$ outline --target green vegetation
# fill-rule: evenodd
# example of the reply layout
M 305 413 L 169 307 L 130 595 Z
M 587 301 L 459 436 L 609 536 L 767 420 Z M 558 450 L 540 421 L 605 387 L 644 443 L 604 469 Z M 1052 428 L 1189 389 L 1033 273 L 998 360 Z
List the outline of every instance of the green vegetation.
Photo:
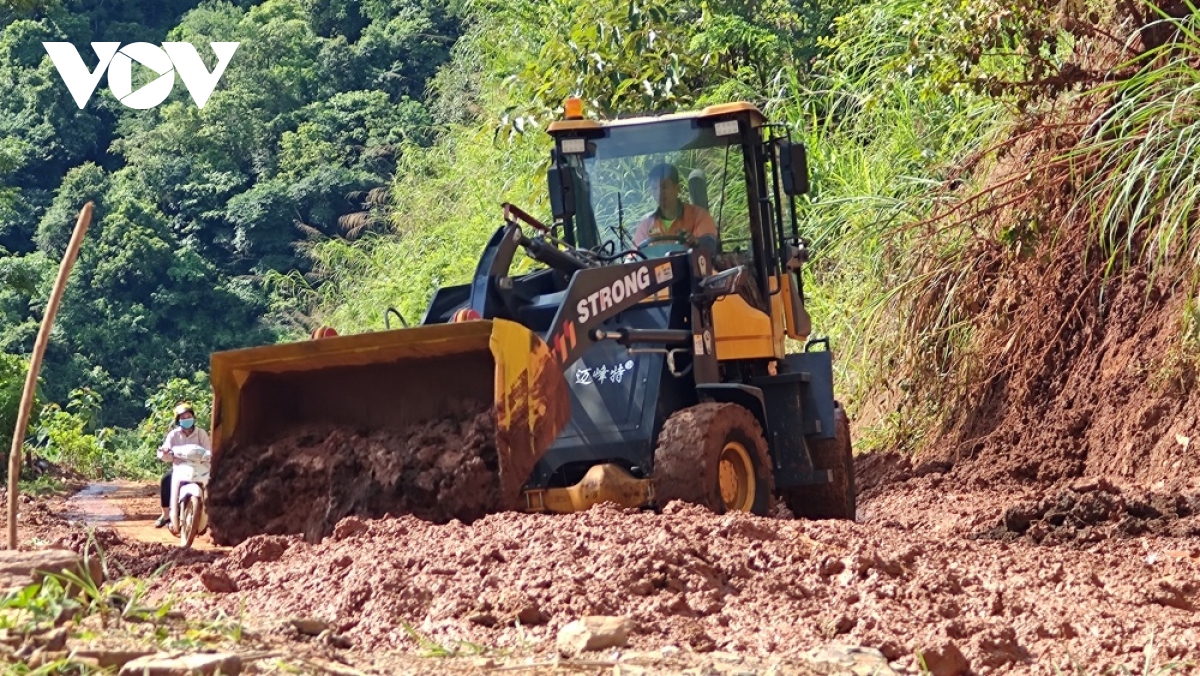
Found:
M 417 631 L 406 621 L 401 621 L 401 626 L 409 636 L 416 642 L 423 652 L 424 657 L 450 658 L 462 656 L 477 656 L 502 651 L 497 651 L 486 646 L 462 640 L 454 641 L 457 645 L 453 646 L 442 645 Z
M 981 91 L 1025 74 L 1022 63 L 983 60 L 967 74 L 949 67 L 954 57 L 942 38 L 956 22 L 953 7 L 895 0 L 814 10 L 824 17 L 841 16 L 835 22 L 795 13 L 788 5 L 726 3 L 692 4 L 650 1 L 589 6 L 587 19 L 573 19 L 572 5 L 539 3 L 540 10 L 477 6 L 449 64 L 433 82 L 430 106 L 440 123 L 434 147 L 408 150 L 390 196 L 390 231 L 356 242 L 327 238 L 311 247 L 316 284 L 297 275 L 276 279 L 276 303 L 350 331 L 381 328 L 387 307 L 396 306 L 408 319 L 419 317 L 435 287 L 468 279 L 480 246 L 498 221 L 497 203 L 509 200 L 539 214 L 548 209 L 543 178 L 548 140 L 540 130 L 561 111 L 564 96 L 581 92 L 594 114 L 612 115 L 695 107 L 741 98 L 752 100 L 809 144 L 814 190 L 800 226 L 817 253 L 807 281 L 819 332 L 831 335 L 838 350 L 842 392 L 852 402 L 881 384 L 877 360 L 924 368 L 929 347 L 895 340 L 912 323 L 942 328 L 926 337 L 948 358 L 955 347 L 953 319 L 935 309 L 909 306 L 907 296 L 948 274 L 950 261 L 935 269 L 920 264 L 962 249 L 963 230 L 912 227 L 958 195 L 940 193 L 959 160 L 986 147 L 1007 130 L 1020 103 L 1010 103 Z M 941 392 L 929 391 L 926 398 L 914 397 L 909 420 L 889 420 L 886 441 L 894 441 L 899 430 L 919 431 Z M 983 38 L 960 28 L 955 49 L 968 51 Z M 657 58 L 637 56 L 649 49 Z
M 10 592 L 0 598 L 0 631 L 19 643 L 15 647 L 29 651 L 40 649 L 50 654 L 38 664 L 29 659 L 15 664 L 11 673 L 48 674 L 112 674 L 112 667 L 100 668 L 82 659 L 72 657 L 60 649 L 44 650 L 57 633 L 64 633 L 76 648 L 80 642 L 96 639 L 146 642 L 164 652 L 227 649 L 242 642 L 245 634 L 242 616 L 234 618 L 221 611 L 208 620 L 189 620 L 173 609 L 173 597 L 155 603 L 148 600 L 151 585 L 167 566 L 144 578 L 131 577 L 109 558 L 89 531 L 82 570 L 66 570 L 56 573 L 45 573 L 41 580 Z M 98 584 L 84 570 L 91 570 L 86 557 L 94 558 L 104 573 L 104 583 Z
M 8 359 L 30 354 L 51 284 L 80 207 L 91 199 L 98 207 L 61 306 L 41 374 L 47 408 L 37 407 L 29 439 L 43 454 L 93 476 L 143 471 L 153 464 L 152 446 L 166 431 L 164 390 L 197 398 L 207 386 L 180 391 L 173 383 L 207 370 L 211 351 L 275 341 L 286 326 L 264 320 L 271 306 L 264 280 L 273 273 L 309 271 L 303 244 L 312 235 L 355 236 L 371 232 L 377 209 L 370 196 L 389 182 L 403 147 L 428 145 L 430 116 L 422 101 L 427 81 L 446 58 L 460 31 L 456 7 L 420 0 L 215 2 L 95 3 L 52 0 L 6 4 L 0 13 L 0 80 L 13 84 L 0 100 L 0 347 L 0 435 L 11 435 L 12 423 L 4 418 L 11 388 L 19 382 Z M 87 45 L 93 41 L 185 41 L 196 45 L 208 68 L 216 64 L 207 42 L 229 40 L 241 43 L 211 99 L 199 110 L 179 84 L 165 103 L 148 111 L 125 108 L 101 81 L 87 107 L 79 110 L 40 43 L 55 40 L 76 44 L 90 70 L 97 61 Z M 144 68 L 135 65 L 135 87 L 148 79 Z
M 1153 47 L 1128 66 L 1134 72 L 1128 77 L 1097 89 L 1115 101 L 1105 116 L 1092 124 L 1087 140 L 1068 156 L 1085 187 L 1076 206 L 1081 216 L 1094 226 L 1092 237 L 1106 245 L 1109 269 L 1132 260 L 1154 260 L 1156 267 L 1181 257 L 1195 262 L 1200 253 L 1190 230 L 1200 196 L 1198 150 L 1200 146 L 1200 106 L 1194 96 L 1200 89 L 1200 71 L 1194 66 L 1200 49 L 1200 21 L 1194 12 L 1183 22 L 1161 17 L 1157 23 L 1179 29 L 1181 39 Z
M 21 355 L 30 351 L 51 278 L 82 203 L 94 199 L 98 208 L 62 306 L 44 370 L 48 398 L 62 402 L 74 388 L 91 388 L 105 401 L 97 422 L 129 428 L 144 417 L 141 402 L 165 381 L 206 369 L 211 351 L 272 341 L 276 333 L 260 321 L 267 304 L 260 277 L 270 270 L 306 270 L 308 260 L 295 249 L 310 231 L 335 235 L 365 211 L 363 194 L 386 183 L 395 165 L 397 143 L 423 143 L 428 116 L 419 100 L 425 84 L 456 38 L 456 19 L 441 5 L 382 0 L 350 4 L 274 0 L 252 6 L 226 2 L 115 3 L 87 11 L 85 3 L 50 3 L 43 9 L 21 13 L 0 32 L 0 79 L 16 83 L 15 96 L 0 98 L 0 182 L 12 197 L 0 207 L 1 270 L 22 283 L 0 288 L 0 351 Z M 84 47 L 93 40 L 188 41 L 208 55 L 208 42 L 228 39 L 242 42 L 213 97 L 199 110 L 180 85 L 162 106 L 144 111 L 125 108 L 102 86 L 84 110 L 77 109 L 40 42 L 61 39 Z
M 7 468 L 7 459 L 12 443 L 12 432 L 16 424 L 19 411 L 19 405 L 28 372 L 28 365 L 25 361 L 14 355 L 0 354 L 0 453 L 3 453 L 4 463 Z
M 549 140 L 541 132 L 568 95 L 580 94 L 592 116 L 668 111 L 749 99 L 808 143 L 814 180 L 800 227 L 816 253 L 806 280 L 817 330 L 834 339 L 842 395 L 854 412 L 870 392 L 885 414 L 876 428 L 858 430 L 859 447 L 917 444 L 973 376 L 982 282 L 1000 261 L 1017 261 L 1062 231 L 1052 188 L 1071 185 L 1069 216 L 1095 224 L 1091 236 L 1111 262 L 1196 258 L 1190 226 L 1196 202 L 1196 14 L 1190 6 L 1171 19 L 1149 4 L 1118 7 L 1090 0 L 1052 8 L 1032 1 L 820 0 L 811 3 L 659 0 L 437 3 L 429 0 L 315 0 L 115 2 L 96 8 L 69 0 L 10 3 L 0 13 L 0 77 L 16 85 L 0 104 L 0 423 L 20 386 L 19 359 L 30 351 L 56 265 L 80 205 L 93 199 L 99 208 L 63 304 L 43 374 L 44 393 L 29 441 L 41 454 L 98 477 L 154 471 L 151 451 L 181 397 L 205 405 L 207 356 L 215 350 L 300 337 L 322 322 L 346 332 L 366 330 L 420 318 L 435 287 L 467 280 L 506 200 L 543 216 L 549 210 L 543 178 Z M 76 108 L 40 43 L 47 40 L 189 41 L 212 66 L 208 41 L 233 40 L 242 43 L 207 106 L 197 109 L 181 86 L 159 108 L 126 109 L 102 86 L 84 110 Z M 1060 148 L 1037 155 L 1027 180 L 1006 178 L 1013 147 L 1051 131 L 1069 136 Z

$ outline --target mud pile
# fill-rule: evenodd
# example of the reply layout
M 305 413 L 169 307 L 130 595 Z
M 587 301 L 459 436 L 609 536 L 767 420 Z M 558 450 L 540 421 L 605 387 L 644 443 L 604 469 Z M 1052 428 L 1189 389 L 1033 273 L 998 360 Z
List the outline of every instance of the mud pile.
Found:
M 1092 481 L 1086 480 L 1041 499 L 1017 503 L 1005 509 L 998 525 L 975 537 L 1013 541 L 1020 539 L 1044 545 L 1060 545 L 1083 546 L 1110 538 L 1132 537 L 1145 534 L 1191 537 L 1200 534 L 1200 493 L 1165 493 L 1149 491 L 1123 491 L 1105 480 Z
M 296 536 L 258 536 L 245 541 L 217 563 L 173 568 L 155 593 L 176 595 L 189 613 L 250 608 L 261 618 L 316 617 L 347 638 L 358 655 L 421 649 L 405 625 L 443 646 L 462 641 L 501 649 L 522 646 L 552 654 L 557 630 L 581 615 L 625 615 L 634 622 L 630 649 L 657 649 L 671 644 L 685 651 L 794 656 L 831 641 L 871 646 L 895 661 L 914 660 L 914 652 L 962 651 L 975 673 L 1053 673 L 1073 659 L 1099 668 L 1117 663 L 1153 642 L 1156 660 L 1200 657 L 1200 617 L 1184 608 L 1200 599 L 1193 577 L 1198 555 L 1187 539 L 1108 539 L 1097 552 L 952 537 L 934 522 L 962 522 L 959 516 L 927 512 L 922 525 L 769 519 L 740 514 L 720 515 L 674 502 L 660 514 L 600 506 L 586 512 L 561 516 L 500 513 L 473 522 L 437 525 L 410 516 L 377 520 L 344 519 L 326 541 L 313 545 Z M 934 488 L 932 475 L 895 489 L 895 501 L 941 495 L 942 503 L 968 510 L 974 505 L 998 506 L 992 495 Z
M 457 519 L 469 522 L 495 509 L 499 499 L 494 418 L 490 404 L 470 403 L 446 412 L 445 418 L 397 430 L 365 431 L 326 425 L 300 427 L 264 445 L 232 445 L 214 465 L 209 497 L 212 537 L 217 544 L 232 545 L 258 534 L 299 534 L 312 543 L 328 535 L 339 520 L 351 514 L 367 517 L 408 514 L 439 523 Z
M 70 527 L 68 519 L 63 516 L 65 502 L 63 498 L 55 496 L 44 498 L 23 492 L 18 495 L 17 521 L 18 533 L 18 549 L 35 549 L 45 542 L 53 539 Z M 8 501 L 7 490 L 0 488 L 0 517 L 7 523 L 8 513 L 7 507 Z
M 107 567 L 110 580 L 118 580 L 126 576 L 139 577 L 150 577 L 163 568 L 168 566 L 215 562 L 224 556 L 218 552 L 193 549 L 183 549 L 177 546 L 153 542 L 144 542 L 131 539 L 109 528 L 100 527 L 93 530 L 72 530 L 58 536 L 49 542 L 48 548 L 70 550 L 82 556 L 97 557 L 102 559 Z

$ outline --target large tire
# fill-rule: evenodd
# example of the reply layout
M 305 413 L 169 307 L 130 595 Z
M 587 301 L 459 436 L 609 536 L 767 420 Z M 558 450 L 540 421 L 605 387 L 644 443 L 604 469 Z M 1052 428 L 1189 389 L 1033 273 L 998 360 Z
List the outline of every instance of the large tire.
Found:
M 781 492 L 782 499 L 795 516 L 810 519 L 841 519 L 856 520 L 856 491 L 853 454 L 848 419 L 840 403 L 835 403 L 835 438 L 807 442 L 815 469 L 832 471 L 832 480 L 829 484 L 798 486 Z
M 754 415 L 741 405 L 727 403 L 704 403 L 678 411 L 668 418 L 659 436 L 654 458 L 654 483 L 656 502 L 660 508 L 675 499 L 703 506 L 719 514 L 732 510 L 745 511 L 758 515 L 767 515 L 772 507 L 774 491 L 773 471 L 762 429 Z

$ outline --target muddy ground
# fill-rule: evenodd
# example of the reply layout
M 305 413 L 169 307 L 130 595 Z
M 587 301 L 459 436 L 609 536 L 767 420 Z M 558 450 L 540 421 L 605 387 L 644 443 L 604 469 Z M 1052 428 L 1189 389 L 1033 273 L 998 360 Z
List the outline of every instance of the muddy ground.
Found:
M 377 430 L 367 433 L 332 425 L 306 425 L 263 443 L 233 443 L 220 462 L 214 466 L 208 503 L 213 515 L 213 540 L 223 545 L 236 545 L 254 534 L 302 534 L 308 542 L 320 542 L 343 517 L 353 514 L 374 518 L 390 514 L 411 514 L 441 524 L 455 518 L 470 520 L 496 510 L 500 504 L 494 417 L 489 403 L 465 403 L 442 419 L 397 430 Z
M 1014 674 L 1100 673 L 1124 665 L 1134 674 L 1145 664 L 1200 663 L 1200 539 L 1195 497 L 1088 479 L 1036 486 L 1018 483 L 977 485 L 938 463 L 914 468 L 902 457 L 868 456 L 857 459 L 861 486 L 858 523 L 712 514 L 677 502 L 660 514 L 604 506 L 569 516 L 496 514 L 467 525 L 455 521 L 439 525 L 410 516 L 375 520 L 347 517 L 321 543 L 307 543 L 302 536 L 255 536 L 233 548 L 213 547 L 205 537 L 200 551 L 182 552 L 168 543 L 139 541 L 137 531 L 100 523 L 97 537 L 116 567 L 141 576 L 169 564 L 152 582 L 152 595 L 193 616 L 237 616 L 264 642 L 294 650 L 317 650 L 369 674 L 424 671 L 432 658 L 413 658 L 434 646 L 491 654 L 495 664 L 553 663 L 557 630 L 580 615 L 624 615 L 634 622 L 628 650 L 676 660 L 666 673 L 719 666 L 735 658 L 742 673 L 765 673 L 772 661 L 795 660 L 826 645 L 849 644 L 880 650 L 898 673 L 918 673 L 918 654 L 947 673 Z M 26 505 L 21 536 L 81 548 L 86 540 L 59 519 L 81 505 L 60 500 Z M 341 638 L 331 647 L 297 632 L 288 619 L 317 618 Z M 592 673 L 614 673 L 613 651 L 600 651 Z M 153 514 L 154 494 L 146 491 L 141 508 L 127 499 L 122 509 Z

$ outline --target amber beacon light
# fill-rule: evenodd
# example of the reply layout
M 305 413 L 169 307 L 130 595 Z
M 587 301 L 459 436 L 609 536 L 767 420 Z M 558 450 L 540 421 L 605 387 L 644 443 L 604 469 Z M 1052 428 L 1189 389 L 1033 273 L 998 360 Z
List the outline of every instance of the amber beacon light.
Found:
M 582 100 L 578 97 L 572 97 L 565 99 L 565 119 L 583 119 L 583 107 Z

